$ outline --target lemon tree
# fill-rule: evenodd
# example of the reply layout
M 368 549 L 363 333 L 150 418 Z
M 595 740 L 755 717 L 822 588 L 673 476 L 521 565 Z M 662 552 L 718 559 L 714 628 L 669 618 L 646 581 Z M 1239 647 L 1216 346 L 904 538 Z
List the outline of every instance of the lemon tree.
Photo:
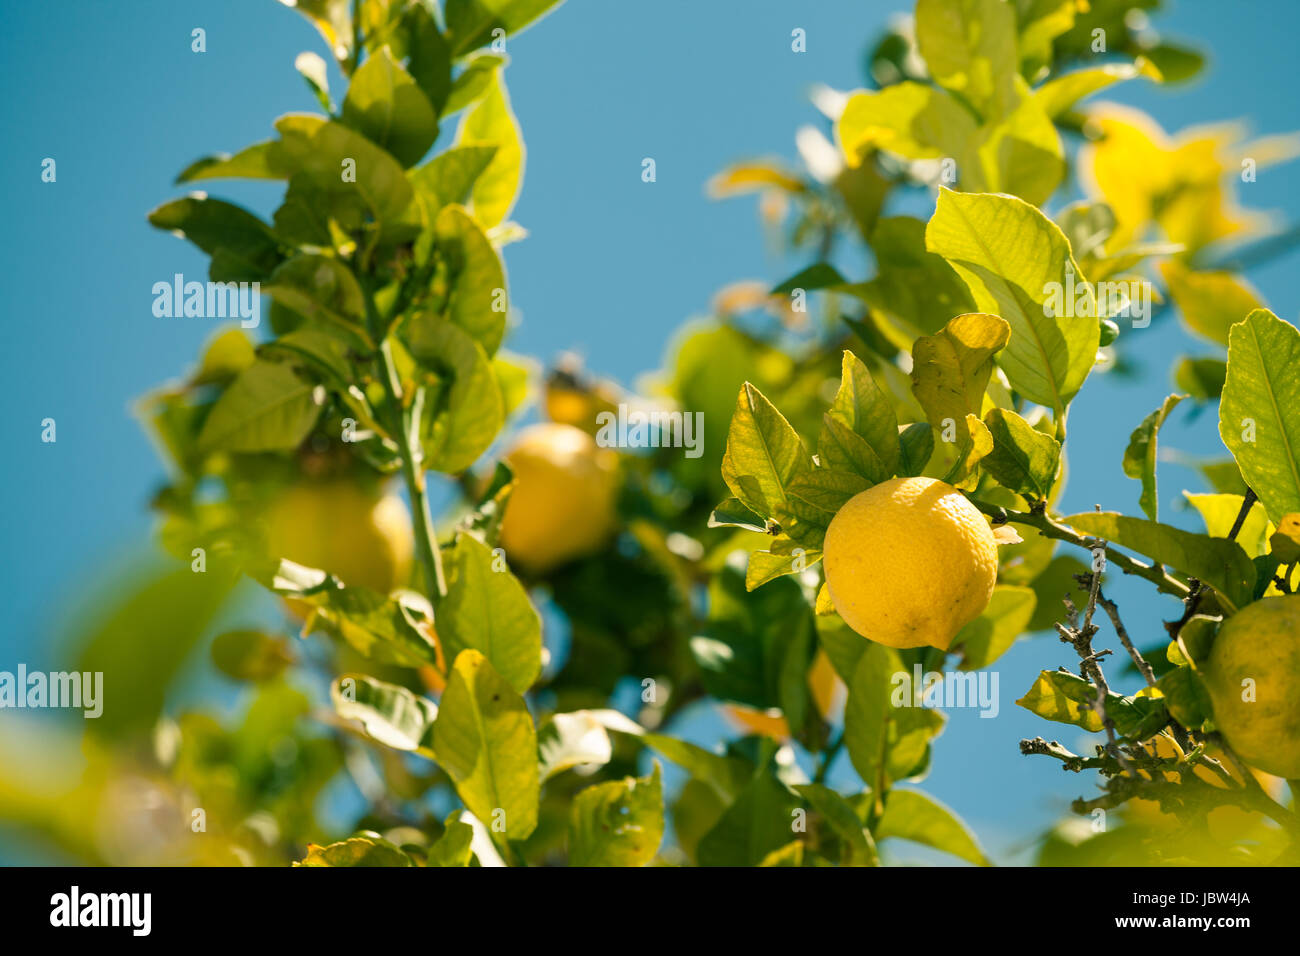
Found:
M 78 670 L 113 668 L 125 702 L 96 725 L 85 746 L 86 781 L 70 799 L 5 785 L 0 808 L 92 862 L 422 866 L 525 865 L 881 866 L 911 843 L 976 866 L 994 861 L 959 813 L 924 790 L 953 691 L 973 688 L 1016 642 L 1053 631 L 1067 648 L 1016 703 L 1089 744 L 1078 753 L 1047 736 L 1020 740 L 1021 751 L 1063 765 L 1078 815 L 1109 821 L 1081 841 L 1066 827 L 1040 840 L 1041 863 L 1294 862 L 1300 826 L 1278 778 L 1298 775 L 1296 569 L 1300 561 L 1300 330 L 1273 313 L 1220 249 L 1260 228 L 1232 195 L 1237 156 L 1287 159 L 1289 142 L 1238 143 L 1235 128 L 1166 132 L 1148 116 L 1089 99 L 1117 83 L 1177 83 L 1196 73 L 1201 56 L 1156 33 L 1150 0 L 926 0 L 872 43 L 862 90 L 816 94 L 823 125 L 799 133 L 802 166 L 741 160 L 711 180 L 714 197 L 758 193 L 764 227 L 806 264 L 781 282 L 724 287 L 709 319 L 686 325 L 636 395 L 564 358 L 539 381 L 536 362 L 510 352 L 508 246 L 527 234 L 511 217 L 528 156 L 507 86 L 509 41 L 558 2 L 325 0 L 294 4 L 325 44 L 297 58 L 309 111 L 279 116 L 266 140 L 194 162 L 149 221 L 203 251 L 213 283 L 254 283 L 270 304 L 263 330 L 217 333 L 184 378 L 144 396 L 138 409 L 169 469 L 153 501 L 168 562 L 103 604 L 81 637 Z M 1169 369 L 1177 389 L 1156 408 L 1138 410 L 1120 467 L 1134 482 L 1130 512 L 1064 513 L 1061 496 L 1079 447 L 1076 399 L 1121 369 L 1148 324 L 1179 320 L 1201 345 Z M 1225 453 L 1202 467 L 1211 491 L 1187 494 L 1205 532 L 1171 524 L 1157 480 L 1164 423 L 1197 412 L 1213 431 L 1214 403 Z M 114 844 L 86 822 L 139 806 L 205 809 L 204 836 Z M 190 652 L 212 633 L 211 663 L 244 693 L 225 716 L 167 706 Z M 1139 578 L 1170 618 L 1162 634 L 1129 633 L 1104 587 L 1118 571 Z M 611 450 L 601 431 L 632 410 L 678 441 Z M 230 178 L 272 183 L 280 202 L 265 217 L 209 194 Z M 316 806 L 350 775 L 363 805 L 342 825 L 319 818 Z M 715 748 L 692 743 L 692 718 L 716 708 L 736 731 Z M 250 586 L 278 597 L 260 617 Z

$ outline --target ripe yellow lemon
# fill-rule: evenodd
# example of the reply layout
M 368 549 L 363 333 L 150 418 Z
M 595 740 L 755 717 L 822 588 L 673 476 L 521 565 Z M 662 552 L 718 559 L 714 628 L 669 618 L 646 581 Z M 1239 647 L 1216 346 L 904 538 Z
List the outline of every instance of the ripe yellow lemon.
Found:
M 347 584 L 364 586 L 385 593 L 408 582 L 415 547 L 409 512 L 400 496 L 369 491 L 353 481 L 332 480 L 317 482 L 302 482 L 291 487 L 272 504 L 266 518 L 267 551 L 273 556 L 330 572 Z
M 835 515 L 825 536 L 823 561 L 827 586 L 836 611 L 854 631 L 881 644 L 897 648 L 928 646 L 946 649 L 960 628 L 983 612 L 992 595 L 998 569 L 997 544 L 986 519 L 958 490 L 941 481 L 923 476 L 888 480 L 854 496 Z
M 1205 682 L 1212 701 L 1215 722 L 1235 752 L 1250 766 L 1291 780 L 1300 777 L 1300 695 L 1296 690 L 1300 677 L 1300 594 L 1257 600 L 1228 619 L 1219 630 L 1205 666 Z
M 616 526 L 615 504 L 618 487 L 615 454 L 598 446 L 591 435 L 571 425 L 544 422 L 525 429 L 505 457 L 515 474 L 515 483 L 502 520 L 500 541 L 509 562 L 537 574 L 598 550 L 608 539 Z

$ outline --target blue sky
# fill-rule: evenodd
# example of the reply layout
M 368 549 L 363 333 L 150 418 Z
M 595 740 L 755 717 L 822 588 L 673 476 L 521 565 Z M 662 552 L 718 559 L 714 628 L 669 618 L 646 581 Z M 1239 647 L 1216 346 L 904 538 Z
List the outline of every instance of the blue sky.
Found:
M 50 636 L 80 587 L 148 540 L 147 499 L 163 475 L 156 457 L 128 410 L 134 398 L 185 369 L 213 328 L 206 320 L 158 319 L 151 314 L 151 284 L 176 272 L 204 272 L 201 254 L 144 222 L 148 210 L 183 191 L 169 185 L 177 172 L 199 156 L 265 139 L 275 116 L 316 106 L 292 64 L 300 50 L 326 51 L 315 32 L 297 14 L 269 0 L 209 2 L 64 0 L 57 4 L 9 4 L 0 45 L 10 85 L 0 109 L 7 147 L 0 155 L 10 226 L 0 238 L 7 297 L 0 367 L 9 396 L 10 450 L 0 480 L 7 507 L 0 553 L 7 573 L 7 619 L 0 635 L 0 669 L 53 662 Z M 797 127 L 819 121 L 806 96 L 814 82 L 844 89 L 861 85 L 863 50 L 901 4 L 843 0 L 806 4 L 773 0 L 666 0 L 653 4 L 571 0 L 559 11 L 511 43 L 508 82 L 529 150 L 523 195 L 513 215 L 532 235 L 506 252 L 513 298 L 523 317 L 508 347 L 546 359 L 573 348 L 595 369 L 627 383 L 658 365 L 673 329 L 706 309 L 719 286 L 745 277 L 779 281 L 803 264 L 769 256 L 750 200 L 710 201 L 705 181 L 731 160 L 764 154 L 792 158 Z M 1243 117 L 1257 134 L 1281 133 L 1300 125 L 1293 71 L 1297 5 L 1259 0 L 1232 6 L 1184 1 L 1154 20 L 1159 29 L 1211 51 L 1210 69 L 1196 84 L 1165 89 L 1130 82 L 1112 97 L 1150 111 L 1166 129 Z M 1001 665 L 1003 720 L 981 722 L 972 710 L 953 714 L 926 787 L 959 810 L 997 847 L 1024 843 L 1088 782 L 1017 754 L 1015 741 L 1041 727 L 1011 705 L 1040 669 L 1066 662 L 1065 648 L 1042 637 L 1014 650 Z M 1135 508 L 1139 487 L 1117 468 L 1130 431 L 1170 390 L 1169 363 L 1190 344 L 1174 323 L 1160 323 L 1130 353 L 1143 365 L 1136 379 L 1090 381 L 1071 415 L 1073 467 L 1064 508 Z M 1289 187 L 1295 168 L 1279 167 L 1240 189 L 1244 204 L 1300 220 L 1300 193 Z M 1168 446 L 1201 456 L 1222 455 L 1211 414 L 1194 421 L 1181 411 L 1161 437 Z M 1276 312 L 1294 321 L 1293 254 L 1250 274 Z M 1172 611 L 1122 579 L 1112 586 L 1133 631 L 1153 632 Z M 1162 464 L 1161 498 L 1169 520 L 1196 526 L 1174 509 L 1183 487 L 1205 491 L 1192 471 Z M 280 192 L 273 184 L 217 183 L 213 192 L 269 214 Z M 40 443 L 40 421 L 57 419 L 58 443 Z M 44 157 L 58 160 L 58 183 L 39 181 Z M 207 30 L 207 53 L 190 52 L 192 28 Z M 790 30 L 807 32 L 807 53 L 790 52 Z M 641 182 L 642 158 L 656 159 L 657 182 Z

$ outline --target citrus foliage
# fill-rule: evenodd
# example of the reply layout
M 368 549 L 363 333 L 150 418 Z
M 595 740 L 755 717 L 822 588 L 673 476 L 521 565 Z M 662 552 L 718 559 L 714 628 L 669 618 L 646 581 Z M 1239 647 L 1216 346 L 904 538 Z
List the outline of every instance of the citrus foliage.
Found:
M 1224 244 L 1257 232 L 1261 221 L 1234 206 L 1230 176 L 1295 152 L 1288 140 L 1239 145 L 1235 130 L 1202 130 L 1171 138 L 1137 111 L 1081 101 L 1120 80 L 1177 81 L 1188 62 L 1159 43 L 1108 28 L 1135 21 L 1127 3 L 1004 3 L 997 0 L 919 0 L 914 22 L 876 47 L 871 66 L 877 89 L 843 94 L 824 89 L 816 103 L 834 123 L 833 142 L 805 130 L 799 142 L 808 173 L 765 162 L 741 164 L 715 179 L 715 194 L 762 190 L 764 217 L 815 261 L 737 311 L 762 303 L 785 321 L 745 342 L 754 358 L 744 373 L 720 471 L 728 490 L 711 523 L 766 534 L 749 558 L 748 587 L 793 579 L 817 613 L 818 640 L 848 687 L 843 743 L 868 790 L 852 798 L 875 808 L 863 819 L 876 839 L 888 834 L 894 800 L 920 796 L 893 786 L 923 776 L 943 715 L 900 705 L 890 675 L 944 671 L 950 653 L 963 670 L 988 667 L 1024 632 L 1053 627 L 1079 651 L 1078 671 L 1044 671 L 1018 704 L 1047 719 L 1107 735 L 1095 755 L 1080 756 L 1041 738 L 1021 742 L 1024 753 L 1056 756 L 1070 771 L 1100 770 L 1105 795 L 1075 802 L 1078 813 L 1156 801 L 1161 810 L 1200 828 L 1214 806 L 1249 807 L 1253 826 L 1217 843 L 1172 838 L 1173 826 L 1115 828 L 1080 848 L 1049 839 L 1044 859 L 1056 863 L 1185 859 L 1269 862 L 1296 851 L 1297 817 L 1267 796 L 1216 723 L 1206 687 L 1208 651 L 1219 623 L 1295 586 L 1295 550 L 1274 529 L 1296 509 L 1300 396 L 1292 395 L 1299 330 L 1267 311 L 1243 279 L 1220 265 Z M 997 586 L 982 615 L 960 631 L 949 649 L 890 650 L 848 634 L 818 567 L 830 518 L 864 490 L 917 474 L 953 483 L 998 527 L 1019 532 L 1002 545 Z M 1096 374 L 1122 374 L 1124 352 L 1171 299 L 1190 330 L 1228 349 L 1225 355 L 1178 359 L 1173 378 L 1196 404 L 1220 399 L 1220 432 L 1233 458 L 1210 470 L 1217 494 L 1191 497 L 1206 518 L 1207 534 L 1188 532 L 1159 521 L 1156 476 L 1159 429 L 1188 395 L 1175 393 L 1136 426 L 1123 460 L 1124 472 L 1141 483 L 1140 516 L 1106 512 L 1059 516 L 1053 508 L 1065 482 L 1070 404 Z M 1107 686 L 1091 645 L 1106 567 L 1142 576 L 1185 607 L 1167 627 L 1146 687 L 1129 697 Z M 1232 707 L 1253 729 L 1234 733 L 1241 748 L 1291 753 L 1300 730 L 1275 687 L 1268 703 Z M 901 533 L 832 543 L 861 567 L 905 567 L 929 545 Z M 948 607 L 966 586 L 952 561 L 935 560 L 914 591 L 925 607 Z M 840 247 L 864 241 L 874 257 L 874 275 L 845 277 L 835 265 Z M 887 215 L 889 205 L 922 186 L 938 192 L 927 219 Z M 893 644 L 890 613 L 863 622 L 858 599 L 842 608 L 857 631 Z M 1050 215 L 1042 208 L 1074 168 L 1087 197 Z M 830 402 L 798 377 L 826 375 L 842 354 L 839 390 Z M 908 605 L 884 574 L 860 582 L 863 594 L 891 594 L 890 609 Z M 1293 677 L 1294 636 L 1273 650 L 1276 668 Z M 812 292 L 821 300 L 821 326 L 812 326 L 799 300 Z M 1090 567 L 1057 548 L 1062 541 L 1091 554 Z M 699 336 L 740 336 L 734 320 Z M 957 830 L 934 844 L 961 855 Z M 1257 772 L 1283 764 L 1247 758 Z M 762 362 L 779 349 L 794 360 Z

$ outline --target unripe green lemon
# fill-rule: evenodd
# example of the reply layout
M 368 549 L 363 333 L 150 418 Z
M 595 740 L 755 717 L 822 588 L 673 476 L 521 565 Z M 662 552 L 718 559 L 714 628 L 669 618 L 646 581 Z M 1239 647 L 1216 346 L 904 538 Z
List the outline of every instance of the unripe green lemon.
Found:
M 1257 600 L 1229 618 L 1219 630 L 1204 669 L 1205 683 L 1211 697 L 1215 722 L 1234 751 L 1250 766 L 1291 780 L 1300 776 L 1300 594 Z
M 826 533 L 823 549 L 826 582 L 834 608 L 854 631 L 874 641 L 895 648 L 930 646 L 946 649 L 958 631 L 987 607 L 996 581 L 998 562 L 996 541 L 985 517 L 955 488 L 939 480 L 922 477 L 895 478 L 858 493 L 837 512 Z
M 332 573 L 347 585 L 360 585 L 385 593 L 407 583 L 412 563 L 414 546 L 410 515 L 405 503 L 397 495 L 370 492 L 353 481 L 330 480 L 318 482 L 302 482 L 291 487 L 272 504 L 266 518 L 266 538 L 269 555 Z
M 500 540 L 508 561 L 537 574 L 598 550 L 608 540 L 616 525 L 615 503 L 618 490 L 615 454 L 597 446 L 591 435 L 569 424 L 544 423 L 526 427 L 505 457 L 515 474 L 515 483 L 502 520 Z

